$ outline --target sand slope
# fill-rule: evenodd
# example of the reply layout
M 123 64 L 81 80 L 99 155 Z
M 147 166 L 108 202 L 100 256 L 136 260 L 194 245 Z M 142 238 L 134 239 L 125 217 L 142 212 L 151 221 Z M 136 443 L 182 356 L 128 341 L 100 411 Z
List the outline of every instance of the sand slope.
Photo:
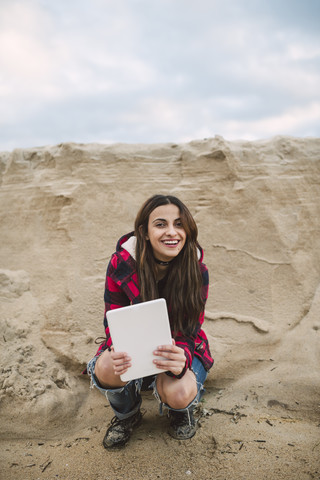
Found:
M 0 397 L 2 478 L 135 479 L 200 478 L 237 479 L 300 479 L 320 478 L 320 375 L 319 370 L 320 298 L 320 140 L 280 137 L 254 142 L 229 142 L 220 137 L 185 144 L 133 145 L 66 144 L 0 153 L 0 232 L 1 245 L 0 282 L 1 366 Z M 198 414 L 202 426 L 194 439 L 178 443 L 166 435 L 166 417 L 159 417 L 153 396 L 146 394 L 144 400 L 144 422 L 124 451 L 110 453 L 101 448 L 101 440 L 112 413 L 101 395 L 89 389 L 88 378 L 78 374 L 97 349 L 93 339 L 102 334 L 104 276 L 107 263 L 119 236 L 131 230 L 136 213 L 144 199 L 154 193 L 169 193 L 179 196 L 190 208 L 195 217 L 210 274 L 210 293 L 206 313 L 206 329 L 216 361 L 207 381 L 207 396 Z

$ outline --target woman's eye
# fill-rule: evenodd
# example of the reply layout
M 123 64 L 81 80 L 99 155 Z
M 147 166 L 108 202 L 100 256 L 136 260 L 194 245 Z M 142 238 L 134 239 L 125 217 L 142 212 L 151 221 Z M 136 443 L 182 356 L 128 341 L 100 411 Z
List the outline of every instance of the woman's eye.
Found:
M 158 223 L 157 222 L 156 227 L 160 227 L 159 228 L 166 226 L 165 225 L 164 223 Z

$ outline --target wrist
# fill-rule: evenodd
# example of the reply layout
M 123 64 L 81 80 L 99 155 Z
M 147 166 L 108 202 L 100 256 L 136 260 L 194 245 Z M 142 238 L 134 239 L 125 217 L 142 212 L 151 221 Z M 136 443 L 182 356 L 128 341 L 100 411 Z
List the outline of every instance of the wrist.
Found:
M 181 379 L 184 375 L 187 369 L 186 364 L 185 364 L 183 368 L 179 374 L 174 374 L 173 372 L 169 371 L 165 372 L 166 374 L 167 375 L 174 378 Z

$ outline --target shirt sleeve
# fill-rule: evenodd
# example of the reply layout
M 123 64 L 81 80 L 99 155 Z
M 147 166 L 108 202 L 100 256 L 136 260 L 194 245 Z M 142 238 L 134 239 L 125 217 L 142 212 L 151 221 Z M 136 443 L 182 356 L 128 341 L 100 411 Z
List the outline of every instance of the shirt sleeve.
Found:
M 121 281 L 117 282 L 117 277 L 118 259 L 116 254 L 114 254 L 111 259 L 108 265 L 106 275 L 105 286 L 104 299 L 105 303 L 104 320 L 104 324 L 106 335 L 106 344 L 107 348 L 110 348 L 112 344 L 109 328 L 106 315 L 107 311 L 114 309 L 119 308 L 126 306 L 130 304 L 130 302 L 127 296 L 123 291 L 121 287 Z

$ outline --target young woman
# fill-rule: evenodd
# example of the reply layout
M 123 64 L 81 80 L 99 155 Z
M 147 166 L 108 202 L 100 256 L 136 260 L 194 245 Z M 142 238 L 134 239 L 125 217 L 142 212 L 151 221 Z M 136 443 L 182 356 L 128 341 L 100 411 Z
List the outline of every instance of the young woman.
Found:
M 153 388 L 154 393 L 160 404 L 160 414 L 164 405 L 168 409 L 170 419 L 169 434 L 177 439 L 189 439 L 196 433 L 196 423 L 192 412 L 203 393 L 203 384 L 213 363 L 206 335 L 201 328 L 204 320 L 204 308 L 208 293 L 208 269 L 202 261 L 203 252 L 197 241 L 197 226 L 187 207 L 175 196 L 154 195 L 143 204 L 136 218 L 134 231 L 121 238 L 107 268 L 105 288 L 105 313 L 104 322 L 106 333 L 106 339 L 100 346 L 95 356 L 88 364 L 87 371 L 91 377 L 92 385 L 99 389 L 107 398 L 115 414 L 103 440 L 104 448 L 120 447 L 127 442 L 134 427 L 140 424 L 142 417 L 140 410 L 141 402 L 140 390 Z M 150 377 L 137 379 L 126 383 L 121 381 L 120 375 L 126 372 L 131 365 L 131 360 L 126 352 L 114 352 L 106 318 L 108 310 L 155 299 L 164 297 L 167 302 L 173 341 L 171 345 L 161 345 L 154 353 L 155 357 L 154 362 L 158 368 L 169 370 Z

